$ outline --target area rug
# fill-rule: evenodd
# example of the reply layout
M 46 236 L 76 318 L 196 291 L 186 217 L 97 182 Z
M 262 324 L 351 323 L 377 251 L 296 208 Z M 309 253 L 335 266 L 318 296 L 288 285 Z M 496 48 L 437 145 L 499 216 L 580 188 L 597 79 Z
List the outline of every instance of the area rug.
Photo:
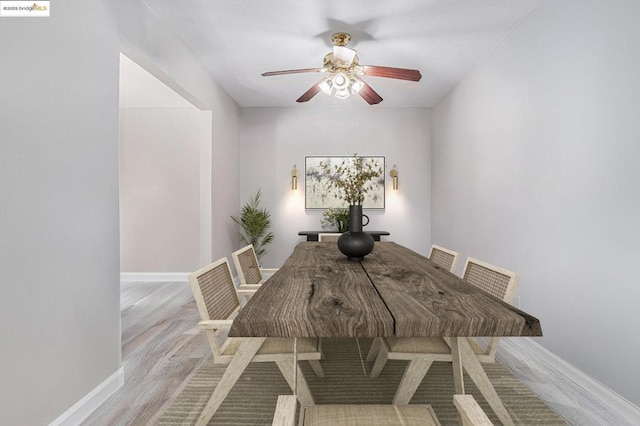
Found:
M 326 378 L 317 378 L 306 362 L 301 362 L 301 367 L 317 404 L 390 404 L 400 381 L 406 365 L 406 361 L 389 361 L 380 376 L 374 379 L 364 375 L 357 344 L 359 343 L 365 357 L 372 339 L 323 339 L 323 350 L 325 358 L 322 362 Z M 216 425 L 271 425 L 278 394 L 292 394 L 275 363 L 253 363 L 247 368 L 209 424 Z M 565 421 L 532 393 L 503 366 L 498 363 L 483 365 L 488 376 L 517 425 L 566 425 Z M 210 359 L 193 377 L 168 409 L 160 417 L 157 423 L 163 425 L 194 424 L 223 373 L 225 366 L 214 366 Z M 454 391 L 451 363 L 435 362 L 412 399 L 411 404 L 431 404 L 442 425 L 459 425 L 460 421 L 452 399 Z M 465 377 L 465 391 L 472 394 L 495 424 L 501 424 L 495 415 L 469 378 Z M 371 371 L 372 364 L 365 361 L 364 366 L 367 373 Z

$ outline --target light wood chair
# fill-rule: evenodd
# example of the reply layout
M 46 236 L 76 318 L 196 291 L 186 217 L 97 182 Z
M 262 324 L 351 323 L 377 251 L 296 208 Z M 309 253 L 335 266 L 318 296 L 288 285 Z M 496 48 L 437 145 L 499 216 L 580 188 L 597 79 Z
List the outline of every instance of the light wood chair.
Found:
M 232 253 L 232 258 L 238 274 L 239 281 L 241 286 L 245 286 L 249 285 L 258 286 L 264 284 L 264 279 L 263 274 L 271 274 L 277 272 L 277 268 L 272 269 L 260 267 L 254 249 L 253 245 L 250 244 Z
M 323 405 L 301 406 L 298 424 L 305 426 L 393 426 L 400 425 L 441 426 L 430 405 L 407 405 L 403 406 L 387 405 L 332 405 Z M 294 388 L 293 395 L 279 395 L 272 425 L 277 426 L 292 426 L 296 425 L 297 394 L 298 388 Z M 297 363 L 297 343 L 299 339 L 295 339 L 293 345 L 294 359 L 291 368 L 295 383 L 295 378 L 299 370 Z
M 394 404 L 402 405 L 407 404 L 434 361 L 452 362 L 450 342 L 445 338 L 436 337 L 430 338 L 409 338 L 386 337 L 375 339 L 367 357 L 367 361 L 375 360 L 370 376 L 377 377 L 384 367 L 388 359 L 405 360 L 409 361 L 404 373 L 402 382 L 394 399 Z M 508 303 L 512 303 L 518 280 L 518 274 L 469 257 L 463 273 L 463 279 L 483 291 L 501 299 Z M 485 363 L 493 363 L 499 342 L 499 337 L 492 337 L 487 348 L 483 348 L 476 340 L 471 338 L 467 339 L 478 361 Z
M 304 426 L 388 426 L 406 425 L 427 426 L 439 426 L 440 424 L 433 410 L 430 405 L 407 405 L 403 406 L 385 405 L 317 405 L 301 408 L 299 423 Z M 296 395 L 279 395 L 276 409 L 273 420 L 272 426 L 296 426 Z
M 198 324 L 206 334 L 213 354 L 213 363 L 227 365 L 227 369 L 202 413 L 197 424 L 206 424 L 222 403 L 246 367 L 251 362 L 275 362 L 292 389 L 297 387 L 299 399 L 304 406 L 315 404 L 305 380 L 296 362 L 297 378 L 295 380 L 290 363 L 294 358 L 292 347 L 292 339 L 282 338 L 227 338 L 219 345 L 219 331 L 229 329 L 241 306 L 238 295 L 256 290 L 239 290 L 235 288 L 227 259 L 223 258 L 189 275 L 190 285 L 202 320 Z M 320 364 L 321 354 L 319 339 L 299 338 L 297 346 L 297 359 L 308 361 L 317 375 L 324 378 L 324 373 Z
M 487 293 L 504 301 L 512 305 L 515 295 L 519 278 L 519 274 L 470 257 L 466 261 L 462 279 L 466 281 Z M 479 362 L 488 363 L 494 363 L 500 339 L 499 337 L 492 337 L 487 347 L 484 350 L 475 339 L 469 339 L 472 347 L 478 356 Z
M 429 259 L 441 267 L 453 273 L 454 273 L 458 262 L 459 253 L 436 245 L 432 245 L 429 256 Z M 367 357 L 368 362 L 374 359 L 378 352 L 382 343 L 381 338 L 376 338 L 372 344 Z
M 430 405 L 421 405 L 398 406 L 390 405 L 317 405 L 302 410 L 304 417 L 300 422 L 304 425 L 393 425 L 436 425 L 440 424 Z M 471 394 L 464 395 L 454 395 L 454 403 L 460 415 L 463 426 L 493 426 L 493 424 Z M 273 421 L 272 426 L 296 426 L 295 418 L 297 406 L 296 395 L 279 395 Z
M 436 245 L 432 245 L 429 256 L 429 259 L 441 267 L 453 273 L 454 273 L 458 262 L 459 253 Z M 382 338 L 375 338 L 370 348 L 367 358 L 368 361 L 373 361 L 378 353 L 382 344 Z
M 318 236 L 318 241 L 321 242 L 337 242 L 339 237 L 343 234 L 339 233 L 319 233 Z
M 432 245 L 429 256 L 429 259 L 441 267 L 453 273 L 455 273 L 456 268 L 459 256 L 459 253 L 436 245 Z
M 460 415 L 463 426 L 493 426 L 493 424 L 476 401 L 473 396 L 469 394 L 463 395 L 454 395 L 454 403 Z

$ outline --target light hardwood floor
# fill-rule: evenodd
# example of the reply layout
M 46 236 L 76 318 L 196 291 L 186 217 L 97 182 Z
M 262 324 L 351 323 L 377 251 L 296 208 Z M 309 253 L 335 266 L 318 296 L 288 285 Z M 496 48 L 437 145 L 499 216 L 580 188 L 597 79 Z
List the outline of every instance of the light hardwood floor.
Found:
M 155 420 L 172 401 L 210 354 L 210 349 L 205 337 L 198 328 L 199 315 L 188 283 L 122 283 L 121 288 L 122 342 L 122 364 L 124 371 L 124 385 L 88 418 L 84 421 L 82 425 L 140 425 L 153 424 Z

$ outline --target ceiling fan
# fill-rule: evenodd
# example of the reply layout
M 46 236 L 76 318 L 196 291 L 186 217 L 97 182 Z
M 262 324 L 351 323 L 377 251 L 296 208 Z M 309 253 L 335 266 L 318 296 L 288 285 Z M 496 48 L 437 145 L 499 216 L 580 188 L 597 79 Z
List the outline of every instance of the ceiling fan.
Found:
M 324 56 L 323 68 L 311 68 L 266 72 L 261 76 L 269 76 L 302 73 L 321 72 L 330 74 L 313 86 L 297 99 L 297 102 L 307 102 L 321 91 L 340 99 L 345 99 L 352 95 L 358 94 L 370 105 L 378 104 L 384 99 L 360 77 L 365 75 L 413 81 L 417 82 L 422 78 L 419 70 L 381 66 L 359 65 L 358 58 L 355 50 L 346 47 L 352 37 L 346 33 L 337 33 L 332 35 L 333 51 Z

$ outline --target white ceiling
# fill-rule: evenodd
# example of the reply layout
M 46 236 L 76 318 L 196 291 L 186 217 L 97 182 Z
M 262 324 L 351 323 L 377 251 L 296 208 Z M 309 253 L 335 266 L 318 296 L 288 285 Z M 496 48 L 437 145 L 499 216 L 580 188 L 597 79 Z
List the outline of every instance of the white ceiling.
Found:
M 264 77 L 260 74 L 266 71 L 321 67 L 323 56 L 331 50 L 330 35 L 336 32 L 348 32 L 353 37 L 349 47 L 357 50 L 361 64 L 419 69 L 423 77 L 419 83 L 375 77 L 363 77 L 384 99 L 380 107 L 430 107 L 435 105 L 462 77 L 473 65 L 497 43 L 537 5 L 540 0 L 403 0 L 387 1 L 377 0 L 283 0 L 144 0 L 155 14 L 200 60 L 213 77 L 241 107 L 289 107 L 297 105 L 295 100 L 322 77 L 316 73 Z M 308 104 L 335 105 L 346 102 L 369 107 L 359 96 L 343 101 L 319 93 Z
M 161 81 L 152 75 L 125 55 L 120 54 L 120 73 L 119 96 L 119 105 L 121 108 L 170 107 L 188 107 L 195 108 L 192 104 Z

